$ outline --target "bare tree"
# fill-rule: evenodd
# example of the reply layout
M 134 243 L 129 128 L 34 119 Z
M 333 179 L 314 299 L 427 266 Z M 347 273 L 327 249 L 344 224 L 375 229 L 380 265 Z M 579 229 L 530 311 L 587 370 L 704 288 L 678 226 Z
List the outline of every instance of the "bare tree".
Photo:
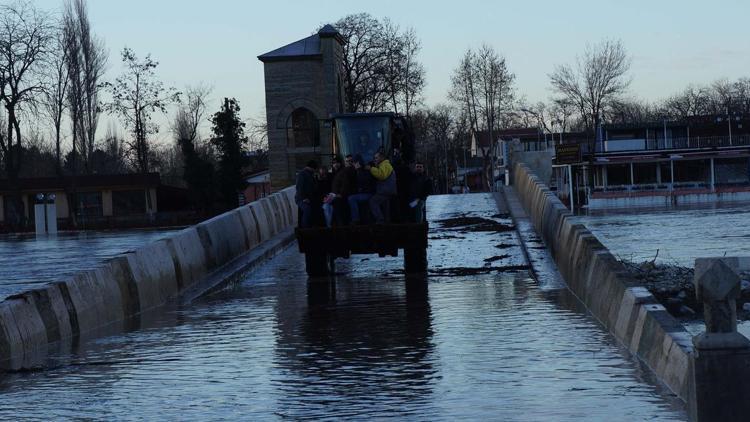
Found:
M 452 78 L 451 98 L 465 111 L 469 118 L 473 134 L 477 134 L 481 130 L 487 130 L 490 143 L 494 145 L 494 135 L 498 129 L 499 118 L 513 103 L 514 95 L 513 84 L 515 77 L 508 69 L 504 58 L 491 47 L 483 45 L 476 53 L 470 50 L 466 52 Z M 485 164 L 485 183 L 490 187 L 492 175 L 492 148 L 481 148 Z
M 478 92 L 477 87 L 478 83 L 474 64 L 475 60 L 475 53 L 470 49 L 465 53 L 451 78 L 451 88 L 449 96 L 463 112 L 466 116 L 469 124 L 469 134 L 479 131 Z
M 406 116 L 410 116 L 411 111 L 421 100 L 421 92 L 425 86 L 424 67 L 417 61 L 416 57 L 422 47 L 413 28 L 409 29 L 402 33 L 397 25 L 386 19 L 383 24 L 383 36 L 385 60 L 379 73 L 383 79 L 392 109 L 396 113 L 402 111 Z
M 266 117 L 262 115 L 255 118 L 250 118 L 247 125 L 248 147 L 250 151 L 257 151 L 268 152 L 268 139 L 267 135 L 268 133 Z
M 184 94 L 184 98 L 179 105 L 172 128 L 177 144 L 181 152 L 180 157 L 182 166 L 181 179 L 189 190 L 191 199 L 197 208 L 206 211 L 213 208 L 216 189 L 214 163 L 215 159 L 211 151 L 211 142 L 200 143 L 200 124 L 205 120 L 206 102 L 212 89 L 206 85 L 200 84 L 195 86 L 187 87 Z
M 0 139 L 0 150 L 4 159 L 4 170 L 11 183 L 18 177 L 22 160 L 22 133 L 20 120 L 23 112 L 33 106 L 37 94 L 42 92 L 44 87 L 44 68 L 50 52 L 54 29 L 49 16 L 35 7 L 31 2 L 17 1 L 12 3 L 0 6 L 0 99 L 6 111 L 6 128 Z
M 497 128 L 498 115 L 511 104 L 513 99 L 513 89 L 512 85 L 515 77 L 507 68 L 504 58 L 498 55 L 494 49 L 484 44 L 479 50 L 476 56 L 476 74 L 479 87 L 478 91 L 480 100 L 482 114 L 491 139 L 493 139 L 493 133 Z
M 440 190 L 447 193 L 450 189 L 449 185 L 450 173 L 449 169 L 452 162 L 455 162 L 455 139 L 453 136 L 453 130 L 454 124 L 453 111 L 450 107 L 444 104 L 439 104 L 428 111 L 429 120 L 428 131 L 428 135 L 435 147 L 434 154 L 428 155 L 432 158 L 431 173 L 438 182 Z
M 709 103 L 710 101 L 708 89 L 694 85 L 690 85 L 681 92 L 666 99 L 663 103 L 662 108 L 665 115 L 674 118 L 684 118 L 704 114 L 708 112 Z
M 338 21 L 336 27 L 347 41 L 343 48 L 344 86 L 347 112 L 369 112 L 389 110 L 397 112 L 401 109 L 408 115 L 413 107 L 419 102 L 421 92 L 424 86 L 424 69 L 416 58 L 421 46 L 413 28 L 402 32 L 400 28 L 387 19 L 380 21 L 366 13 L 347 15 Z
M 576 105 L 569 100 L 564 98 L 553 99 L 550 109 L 550 114 L 552 121 L 556 126 L 559 133 L 567 131 L 572 125 L 571 121 L 576 111 Z
M 69 81 L 66 53 L 64 32 L 61 28 L 57 34 L 55 42 L 54 54 L 50 58 L 48 69 L 48 81 L 44 93 L 44 108 L 53 125 L 55 141 L 54 140 L 55 148 L 56 170 L 58 176 L 62 176 L 61 142 L 62 144 L 62 122 L 67 105 L 67 97 Z
M 74 150 L 82 158 L 84 170 L 90 173 L 89 158 L 93 152 L 101 107 L 99 100 L 99 93 L 102 86 L 102 77 L 106 67 L 108 53 L 101 39 L 92 34 L 85 0 L 69 0 L 66 4 L 63 19 L 63 30 L 65 42 L 65 55 L 67 62 L 67 72 L 70 80 L 68 92 L 68 102 L 73 128 L 73 138 Z
M 598 44 L 587 46 L 582 56 L 578 57 L 575 67 L 568 65 L 557 66 L 553 72 L 549 75 L 553 90 L 569 101 L 577 105 L 582 118 L 588 129 L 592 131 L 599 126 L 602 111 L 612 103 L 615 99 L 626 91 L 630 83 L 627 76 L 630 66 L 630 60 L 624 47 L 620 41 L 606 40 Z
M 612 123 L 627 124 L 635 122 L 648 122 L 658 120 L 663 114 L 656 106 L 638 98 L 622 98 L 616 100 L 611 103 L 605 114 L 605 118 L 608 123 Z
M 152 114 L 156 112 L 166 113 L 167 106 L 179 99 L 179 93 L 172 88 L 167 88 L 156 78 L 155 69 L 159 64 L 148 55 L 142 60 L 138 58 L 132 50 L 126 47 L 122 52 L 122 62 L 125 69 L 123 74 L 117 78 L 113 84 L 107 84 L 112 98 L 112 102 L 105 106 L 108 111 L 119 116 L 126 128 L 131 131 L 132 140 L 127 144 L 134 169 L 144 175 L 149 172 L 150 149 L 149 136 L 158 133 L 159 126 L 152 122 Z M 148 210 L 153 210 L 150 195 L 146 194 Z
M 203 84 L 199 84 L 194 86 L 188 86 L 184 92 L 184 100 L 179 103 L 172 127 L 173 134 L 178 142 L 187 141 L 194 143 L 199 139 L 199 126 L 204 120 L 206 109 L 206 102 L 211 90 L 210 86 Z

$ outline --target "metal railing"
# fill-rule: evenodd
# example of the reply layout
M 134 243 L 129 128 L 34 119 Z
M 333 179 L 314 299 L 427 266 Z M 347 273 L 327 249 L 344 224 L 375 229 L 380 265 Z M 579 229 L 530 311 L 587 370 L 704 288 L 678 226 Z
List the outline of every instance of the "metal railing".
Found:
M 702 136 L 660 139 L 636 139 L 608 140 L 595 144 L 595 153 L 603 154 L 642 151 L 660 151 L 698 149 L 708 149 L 750 146 L 750 135 L 738 135 L 733 137 L 725 136 L 718 136 L 700 137 Z M 591 143 L 583 144 L 583 152 L 590 152 Z

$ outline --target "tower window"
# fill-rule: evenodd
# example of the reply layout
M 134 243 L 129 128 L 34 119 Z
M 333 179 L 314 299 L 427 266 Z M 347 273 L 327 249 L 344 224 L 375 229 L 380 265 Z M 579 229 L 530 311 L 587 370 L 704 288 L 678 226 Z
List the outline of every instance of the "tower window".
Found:
M 287 139 L 288 147 L 296 148 L 303 147 L 320 147 L 320 131 L 318 119 L 311 111 L 305 108 L 297 108 L 291 114 L 287 122 Z

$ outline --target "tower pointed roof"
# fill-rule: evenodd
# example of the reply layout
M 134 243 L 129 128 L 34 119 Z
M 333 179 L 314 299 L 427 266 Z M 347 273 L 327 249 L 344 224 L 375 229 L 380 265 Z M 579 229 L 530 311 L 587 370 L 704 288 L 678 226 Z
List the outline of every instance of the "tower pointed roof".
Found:
M 313 58 L 320 57 L 321 53 L 320 42 L 321 38 L 328 38 L 333 37 L 343 44 L 344 40 L 340 33 L 331 24 L 326 24 L 315 34 L 258 56 L 259 61 L 265 62 L 305 58 Z

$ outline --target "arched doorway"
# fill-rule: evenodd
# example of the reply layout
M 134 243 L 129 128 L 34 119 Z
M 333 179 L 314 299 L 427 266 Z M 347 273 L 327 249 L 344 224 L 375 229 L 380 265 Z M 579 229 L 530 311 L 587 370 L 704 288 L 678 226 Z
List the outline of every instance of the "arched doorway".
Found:
M 316 148 L 320 146 L 320 127 L 317 117 L 307 108 L 301 107 L 296 109 L 292 112 L 287 120 L 287 148 Z

